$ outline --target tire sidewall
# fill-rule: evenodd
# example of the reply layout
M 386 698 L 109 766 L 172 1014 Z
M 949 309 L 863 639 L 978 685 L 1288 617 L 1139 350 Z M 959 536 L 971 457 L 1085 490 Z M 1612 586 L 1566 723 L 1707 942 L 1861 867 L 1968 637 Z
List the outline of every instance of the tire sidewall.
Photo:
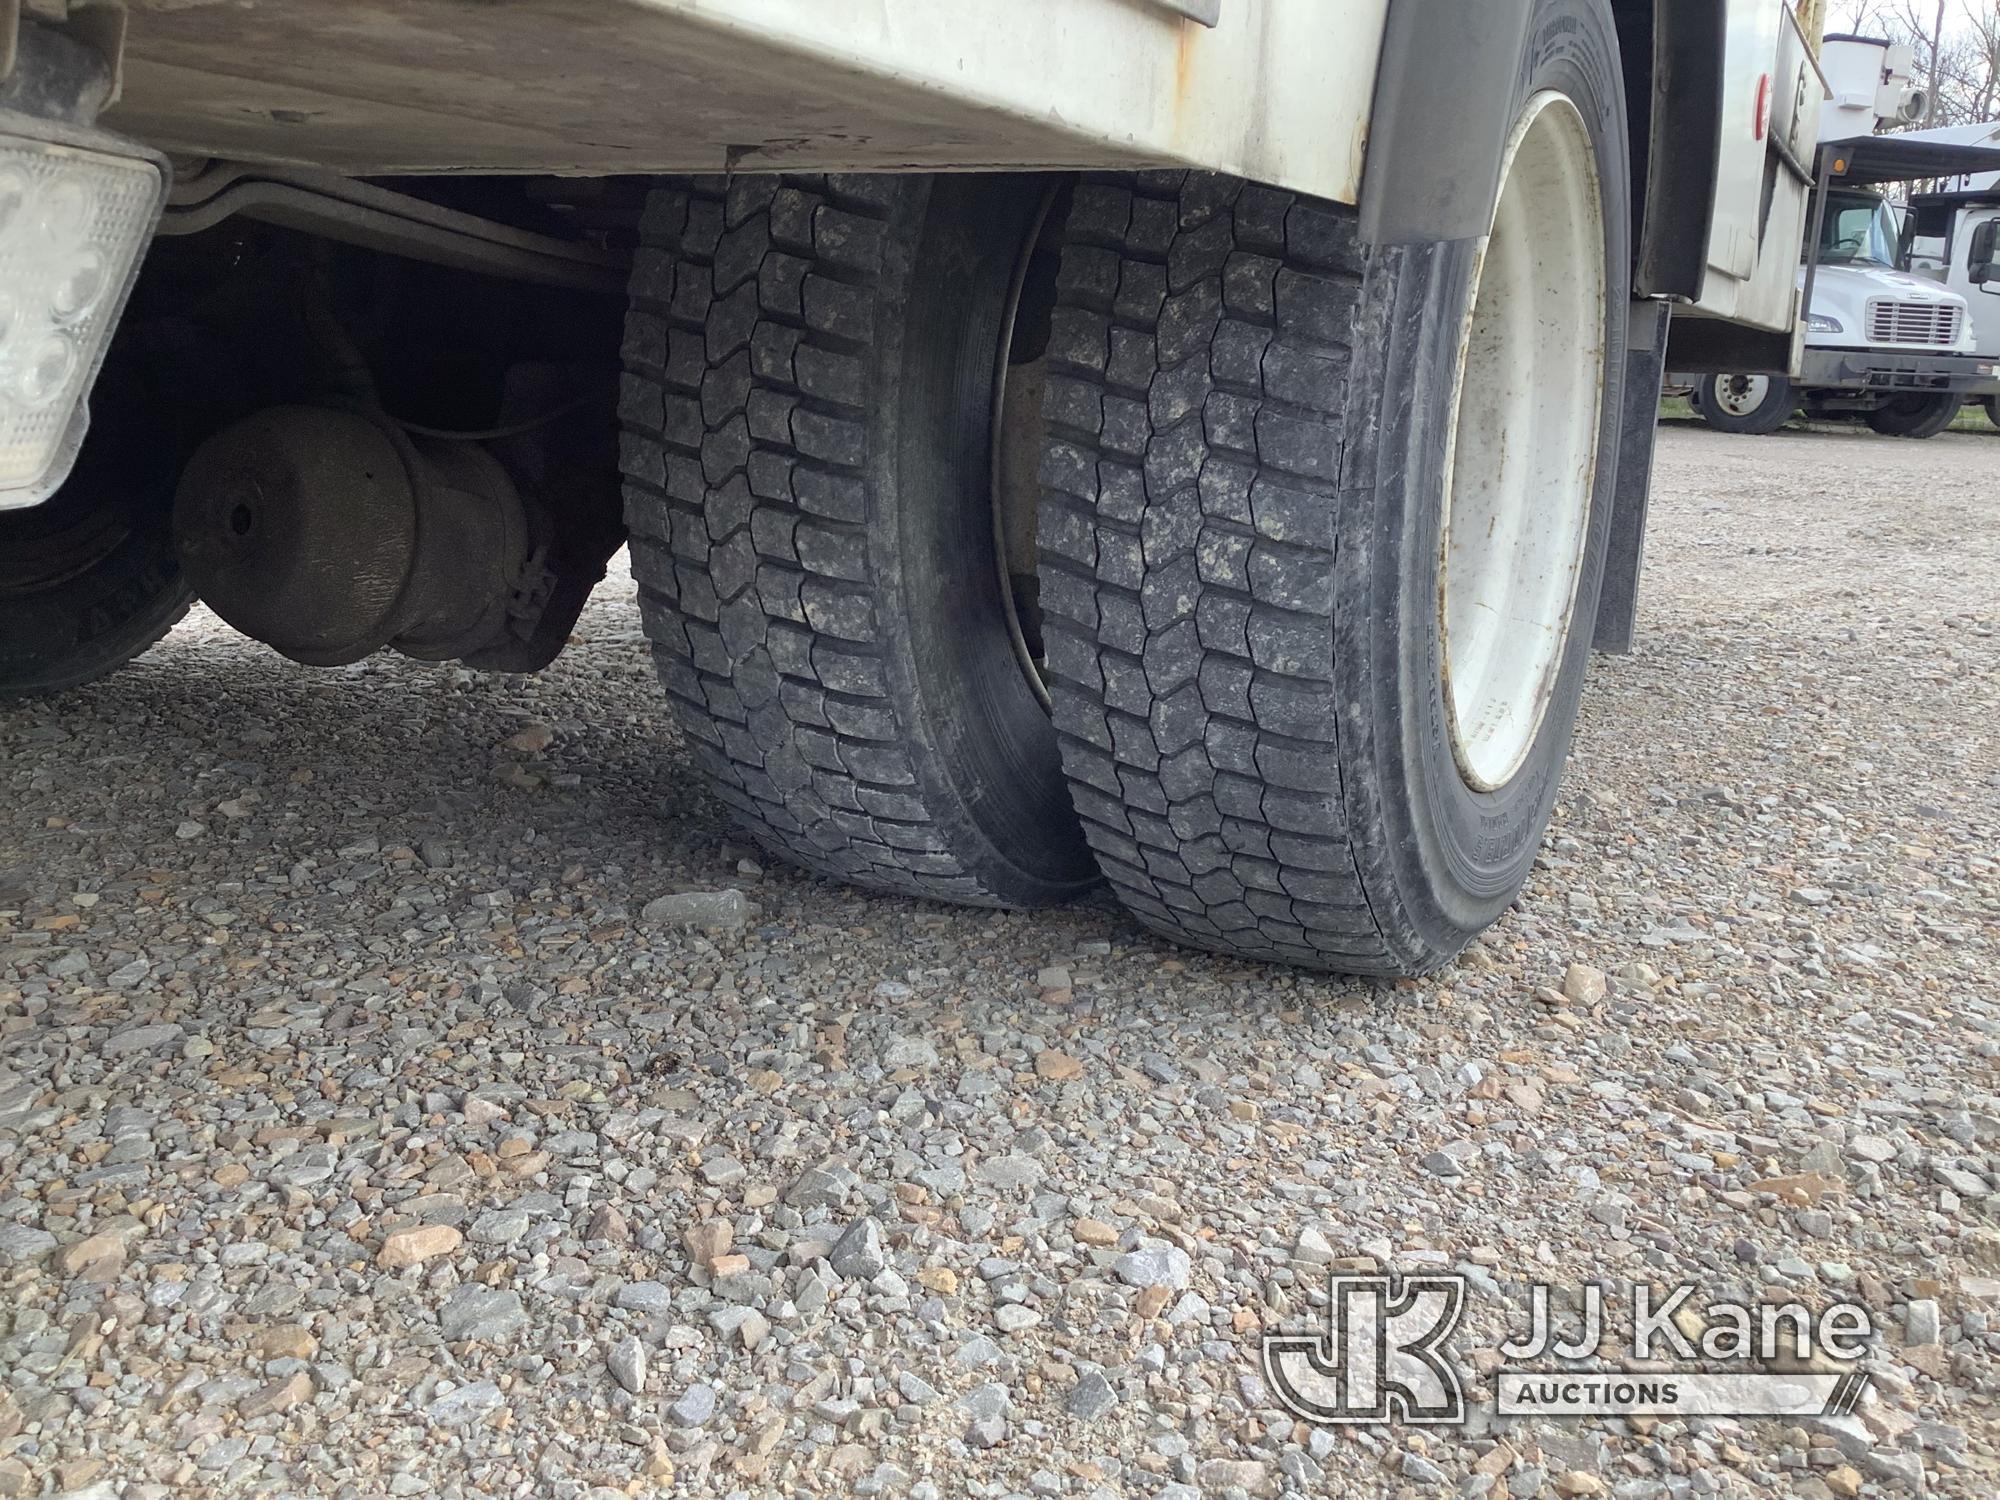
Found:
M 181 575 L 170 539 L 160 528 L 143 524 L 129 527 L 99 562 L 57 587 L 12 599 L 0 599 L 0 694 L 57 691 L 85 683 L 116 668 L 162 635 L 185 613 L 193 598 Z
M 1612 17 L 1603 0 L 1536 0 L 1513 103 L 1515 115 L 1538 92 L 1553 88 L 1570 98 L 1584 118 L 1595 147 L 1604 217 L 1608 296 L 1604 329 L 1606 370 L 1591 507 L 1570 630 L 1545 715 L 1520 771 L 1497 791 L 1475 791 L 1462 779 L 1454 756 L 1444 686 L 1439 580 L 1447 458 L 1464 310 L 1479 251 L 1472 241 L 1377 250 L 1365 281 L 1357 348 L 1383 351 L 1355 375 L 1340 534 L 1368 539 L 1337 559 L 1335 670 L 1342 737 L 1365 742 L 1365 754 L 1348 758 L 1360 770 L 1341 788 L 1353 827 L 1382 826 L 1385 836 L 1357 848 L 1366 886 L 1391 879 L 1402 897 L 1399 917 L 1376 908 L 1386 936 L 1414 968 L 1432 967 L 1498 918 L 1527 879 L 1559 787 L 1587 663 L 1615 501 L 1626 347 L 1630 252 L 1629 165 L 1622 78 Z
M 881 333 L 876 404 L 882 433 L 872 488 L 894 518 L 875 530 L 871 563 L 902 604 L 880 623 L 886 635 L 902 638 L 885 662 L 900 694 L 918 707 L 918 731 L 929 743 L 917 762 L 920 779 L 950 782 L 927 796 L 955 849 L 981 851 L 975 862 L 984 881 L 1026 903 L 1068 900 L 1100 878 L 1069 799 L 1051 720 L 1023 674 L 1008 625 L 991 511 L 991 412 L 1008 296 L 1020 254 L 1040 220 L 1051 182 L 1033 174 L 945 175 L 913 181 L 901 201 L 907 231 L 891 237 L 909 256 L 893 266 L 905 289 Z

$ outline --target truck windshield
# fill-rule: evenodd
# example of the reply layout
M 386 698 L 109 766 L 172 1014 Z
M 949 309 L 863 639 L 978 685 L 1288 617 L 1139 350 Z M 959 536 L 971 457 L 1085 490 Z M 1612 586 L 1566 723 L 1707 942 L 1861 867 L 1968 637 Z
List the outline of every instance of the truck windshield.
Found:
M 1819 250 L 1821 264 L 1872 264 L 1893 268 L 1896 261 L 1898 235 L 1894 218 L 1887 201 L 1872 195 L 1836 192 L 1829 195 Z

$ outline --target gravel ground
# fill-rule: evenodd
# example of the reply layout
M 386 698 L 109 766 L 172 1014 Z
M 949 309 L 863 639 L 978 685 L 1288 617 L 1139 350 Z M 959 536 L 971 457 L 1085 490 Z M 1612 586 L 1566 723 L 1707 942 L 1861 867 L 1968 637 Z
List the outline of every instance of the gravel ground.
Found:
M 1336 1495 L 1993 1495 L 2000 1486 L 2000 1234 L 1997 1230 L 2000 850 L 2000 440 L 1953 434 L 1925 444 L 1795 433 L 1754 440 L 1665 431 L 1641 651 L 1597 664 L 1567 794 L 1535 882 L 1486 943 L 1435 980 L 1374 988 L 1172 952 L 1102 905 L 1029 916 L 968 913 L 859 895 L 756 863 L 691 777 L 643 655 L 627 579 L 606 588 L 558 667 L 538 679 L 491 679 L 384 658 L 341 672 L 295 667 L 198 616 L 116 680 L 0 719 L 0 1492 L 489 1494 Z M 1329 1265 L 1467 1270 L 1475 1290 L 1455 1351 L 1481 1396 L 1532 1281 L 1697 1282 L 1706 1295 L 1865 1301 L 1879 1328 L 1871 1401 L 1845 1422 L 1500 1422 L 1479 1410 L 1465 1430 L 1304 1428 L 1278 1409 L 1258 1377 L 1257 1332 L 1311 1317 Z

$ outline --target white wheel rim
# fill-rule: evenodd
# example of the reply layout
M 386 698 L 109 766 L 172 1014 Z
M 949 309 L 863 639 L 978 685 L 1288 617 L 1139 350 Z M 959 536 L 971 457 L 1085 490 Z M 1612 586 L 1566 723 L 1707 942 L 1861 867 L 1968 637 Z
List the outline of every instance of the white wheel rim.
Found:
M 1759 409 L 1767 399 L 1770 391 L 1770 380 L 1764 376 L 1725 376 L 1717 379 L 1714 385 L 1715 397 L 1723 411 L 1738 418 L 1748 417 Z
M 1536 741 L 1567 651 L 1594 490 L 1606 359 L 1605 312 L 1608 291 L 1600 188 L 1591 134 L 1568 97 L 1548 90 L 1529 100 L 1508 141 L 1492 231 L 1480 251 L 1467 301 L 1447 465 L 1439 593 L 1445 704 L 1454 756 L 1463 780 L 1476 791 L 1496 791 L 1516 777 Z

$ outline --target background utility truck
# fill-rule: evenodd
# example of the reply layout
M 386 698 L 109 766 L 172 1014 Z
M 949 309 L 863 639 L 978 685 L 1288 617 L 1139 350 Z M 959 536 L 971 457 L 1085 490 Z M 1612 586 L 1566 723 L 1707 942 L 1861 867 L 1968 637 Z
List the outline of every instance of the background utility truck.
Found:
M 1935 182 L 1935 191 L 1911 195 L 1902 228 L 1901 266 L 1915 275 L 1932 278 L 1967 298 L 1975 347 L 1982 357 L 2000 360 L 2000 273 L 1995 270 L 1996 237 L 2000 235 L 2000 169 L 1962 172 Z M 1989 123 L 1909 133 L 1904 139 L 1950 147 L 1968 147 L 2000 153 L 2000 124 Z M 1994 426 L 2000 426 L 2000 393 L 1989 393 L 1979 398 Z
M 1907 270 L 1900 220 L 1879 186 L 2000 161 L 2000 151 L 1910 134 L 1871 135 L 1875 122 L 1894 124 L 1921 117 L 1925 99 L 1908 77 L 1909 48 L 1880 41 L 1829 37 L 1821 58 L 1833 97 L 1821 111 L 1825 204 L 1814 207 L 1818 234 L 1808 237 L 1799 275 L 1809 297 L 1805 350 L 1795 374 L 1730 372 L 1709 375 L 1693 385 L 1695 407 L 1710 426 L 1731 433 L 1773 433 L 1800 410 L 1813 419 L 1859 418 L 1882 434 L 1926 439 L 1947 429 L 1965 400 L 1992 400 L 2000 390 L 2000 344 L 1980 344 L 1967 297 L 1971 273 L 1961 270 L 1962 286 Z M 1982 246 L 1968 239 L 1957 250 L 1962 269 L 1968 257 L 1991 270 L 1994 250 L 1989 236 Z
M 820 874 L 891 892 L 985 906 L 1059 902 L 1106 880 L 1140 919 L 1173 938 L 1241 955 L 1372 974 L 1433 969 L 1502 913 L 1526 879 L 1560 783 L 1591 642 L 1628 642 L 1668 316 L 1680 369 L 1790 368 L 1821 75 L 1784 0 L 528 0 L 263 0 L 0 4 L 0 688 L 45 692 L 99 679 L 161 636 L 193 600 L 302 664 L 345 664 L 380 650 L 516 673 L 548 664 L 615 550 L 627 544 L 662 683 L 713 790 L 766 848 Z

